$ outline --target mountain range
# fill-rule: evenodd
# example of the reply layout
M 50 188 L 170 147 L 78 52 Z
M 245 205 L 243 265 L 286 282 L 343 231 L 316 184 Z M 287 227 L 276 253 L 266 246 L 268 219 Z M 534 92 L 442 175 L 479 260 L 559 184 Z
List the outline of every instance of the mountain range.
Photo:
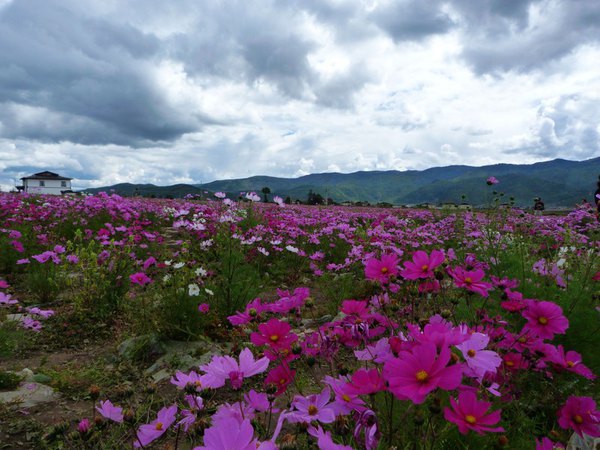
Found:
M 177 198 L 190 194 L 205 195 L 220 191 L 225 192 L 233 199 L 241 192 L 255 191 L 260 194 L 261 188 L 268 187 L 271 192 L 270 197 L 277 195 L 305 201 L 310 190 L 337 202 L 352 201 L 366 201 L 373 204 L 384 202 L 396 205 L 426 203 L 465 202 L 475 205 L 487 204 L 494 196 L 493 191 L 504 193 L 501 202 L 507 202 L 512 197 L 518 206 L 531 206 L 535 197 L 541 197 L 547 206 L 572 206 L 585 198 L 591 203 L 600 171 L 600 157 L 582 161 L 572 161 L 560 159 L 532 164 L 499 164 L 477 167 L 458 165 L 421 170 L 395 171 L 361 171 L 347 174 L 337 173 L 312 174 L 296 178 L 288 178 L 265 176 L 255 176 L 247 178 L 215 181 L 201 185 L 178 184 L 170 186 L 157 186 L 150 184 L 133 184 L 127 183 L 85 190 L 90 193 L 111 190 L 121 195 L 138 195 Z M 492 175 L 500 181 L 498 185 L 488 186 L 485 180 Z

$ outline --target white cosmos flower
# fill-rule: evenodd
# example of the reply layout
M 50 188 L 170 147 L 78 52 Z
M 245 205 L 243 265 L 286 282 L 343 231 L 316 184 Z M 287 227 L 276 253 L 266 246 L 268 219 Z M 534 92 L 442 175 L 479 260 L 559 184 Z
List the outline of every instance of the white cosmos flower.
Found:
M 188 292 L 189 296 L 198 296 L 200 293 L 200 289 L 198 285 L 194 283 L 192 283 L 188 285 Z

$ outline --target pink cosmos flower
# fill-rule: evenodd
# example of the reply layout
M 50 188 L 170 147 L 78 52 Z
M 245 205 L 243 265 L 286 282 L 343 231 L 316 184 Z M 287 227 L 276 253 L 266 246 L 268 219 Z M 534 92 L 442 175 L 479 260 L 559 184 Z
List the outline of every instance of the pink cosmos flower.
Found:
M 204 446 L 195 447 L 194 450 L 229 450 L 233 449 L 240 450 L 257 450 L 257 445 L 254 436 L 254 430 L 248 418 L 240 423 L 238 420 L 231 418 L 219 420 L 209 428 L 205 430 L 204 437 Z
M 130 280 L 133 284 L 137 284 L 141 286 L 144 286 L 148 284 L 152 281 L 146 274 L 142 272 L 139 272 L 134 274 L 130 275 Z
M 154 265 L 156 265 L 157 261 L 153 256 L 151 256 L 145 260 L 143 264 L 143 269 L 146 270 L 151 266 Z
M 198 392 L 210 386 L 208 384 L 209 379 L 208 379 L 207 375 L 200 375 L 193 371 L 186 374 L 180 371 L 177 371 L 174 377 L 170 379 L 171 384 L 175 385 L 181 390 L 185 389 L 189 386 L 193 386 L 196 390 Z
M 203 303 L 198 305 L 198 310 L 199 312 L 204 314 L 208 313 L 210 309 L 210 305 L 206 303 Z
M 2 292 L 0 292 L 0 306 L 7 306 L 16 304 L 20 303 L 16 299 L 12 299 L 10 294 L 6 294 Z
M 378 281 L 383 284 L 387 284 L 392 276 L 398 276 L 398 256 L 394 254 L 381 255 L 381 259 L 372 258 L 367 261 L 365 265 L 365 278 Z
M 232 325 L 236 326 L 245 324 L 256 318 L 258 318 L 262 312 L 266 312 L 269 311 L 269 305 L 264 305 L 259 297 L 248 303 L 244 312 L 238 312 L 234 315 L 228 317 L 228 319 Z
M 583 437 L 583 433 L 593 437 L 600 437 L 600 411 L 596 409 L 596 402 L 590 397 L 578 397 L 572 396 L 567 399 L 565 404 L 558 412 L 559 417 L 558 422 L 561 428 L 574 430 L 578 435 Z
M 448 271 L 454 280 L 457 287 L 463 287 L 470 291 L 480 294 L 484 297 L 488 297 L 488 292 L 492 287 L 492 283 L 482 282 L 482 280 L 485 274 L 483 270 L 479 269 L 468 271 L 460 267 L 457 267 Z
M 317 438 L 317 443 L 320 450 L 352 450 L 353 447 L 334 443 L 331 436 L 331 433 L 323 430 L 320 425 L 316 428 L 312 426 L 308 428 L 308 433 L 313 437 Z
M 427 342 L 416 346 L 410 352 L 406 351 L 400 352 L 399 357 L 388 360 L 384 365 L 383 376 L 389 383 L 389 389 L 398 399 L 409 399 L 418 404 L 422 403 L 430 392 L 439 387 L 446 390 L 453 390 L 461 384 L 462 370 L 460 363 L 447 367 L 451 354 L 449 348 L 444 347 L 438 356 L 435 344 Z
M 38 332 L 42 329 L 42 324 L 38 321 L 31 318 L 32 317 L 24 316 L 26 317 L 21 317 L 21 325 L 23 328 L 32 330 Z
M 508 287 L 504 290 L 507 300 L 501 302 L 501 307 L 506 310 L 511 312 L 515 312 L 520 311 L 526 308 L 527 306 L 525 302 L 521 293 L 516 291 L 511 291 Z
M 497 424 L 500 420 L 501 411 L 499 410 L 487 414 L 491 404 L 490 402 L 478 401 L 474 392 L 470 391 L 464 391 L 459 393 L 458 402 L 452 398 L 450 398 L 452 409 L 447 407 L 443 410 L 445 419 L 457 425 L 460 433 L 465 434 L 470 430 L 482 435 L 486 432 L 501 432 L 505 430 L 501 427 L 496 427 L 492 428 L 489 426 Z
M 406 279 L 415 280 L 421 278 L 432 278 L 434 275 L 434 270 L 444 262 L 445 256 L 443 252 L 439 250 L 433 250 L 429 257 L 426 252 L 420 250 L 413 253 L 413 262 L 404 262 L 405 269 L 401 271 L 401 275 Z
M 288 386 L 292 381 L 295 375 L 295 371 L 290 369 L 286 363 L 283 363 L 278 366 L 271 370 L 270 370 L 265 379 L 264 384 L 267 386 L 271 385 L 276 387 L 277 389 L 274 395 L 278 396 L 282 394 L 286 390 Z
M 385 390 L 386 388 L 385 382 L 377 369 L 372 369 L 368 370 L 364 369 L 360 369 L 354 373 L 348 387 L 350 392 L 356 395 L 360 395 L 373 394 Z
M 291 327 L 288 323 L 281 321 L 275 318 L 271 318 L 267 323 L 260 324 L 258 327 L 258 332 L 253 332 L 250 337 L 252 343 L 257 346 L 267 345 L 272 348 L 278 350 L 289 349 L 290 345 L 298 339 L 297 335 L 290 333 Z
M 494 177 L 495 176 L 491 176 L 487 178 L 486 183 L 489 185 L 494 185 L 499 183 L 499 180 Z
M 256 361 L 250 349 L 245 348 L 240 352 L 239 359 L 239 363 L 233 358 L 229 356 L 214 356 L 209 364 L 200 366 L 200 369 L 206 373 L 206 386 L 213 388 L 219 388 L 223 386 L 228 378 L 234 389 L 240 389 L 244 379 L 266 371 L 269 364 L 269 360 L 266 356 Z
M 361 411 L 366 409 L 364 401 L 356 394 L 352 392 L 349 384 L 346 378 L 334 378 L 330 376 L 325 376 L 324 383 L 331 387 L 335 395 L 335 401 L 331 403 L 331 407 L 334 411 L 336 415 L 348 415 L 352 410 Z
M 501 358 L 496 352 L 489 350 L 484 350 L 488 344 L 490 339 L 487 335 L 480 333 L 473 333 L 468 340 L 456 346 L 462 353 L 466 361 L 468 367 L 477 378 L 482 378 L 488 372 L 495 373 L 502 362 Z
M 377 363 L 382 363 L 393 356 L 390 344 L 389 343 L 388 338 L 382 338 L 373 345 L 367 345 L 364 350 L 355 350 L 354 354 L 359 361 L 368 361 L 372 360 Z
M 79 433 L 84 434 L 88 433 L 89 432 L 91 428 L 91 424 L 88 418 L 83 418 L 78 424 L 77 428 Z
M 551 362 L 564 369 L 578 374 L 588 379 L 593 380 L 597 378 L 590 369 L 582 363 L 582 355 L 574 351 L 569 351 L 565 353 L 563 346 L 559 345 L 554 353 L 548 358 Z
M 555 334 L 564 334 L 569 327 L 569 323 L 567 319 L 563 314 L 562 308 L 553 302 L 529 300 L 527 303 L 527 309 L 522 312 L 522 316 L 526 318 L 528 322 L 523 328 L 523 332 L 528 332 L 543 339 L 552 339 Z
M 177 424 L 177 426 L 182 426 L 186 433 L 192 425 L 196 422 L 197 418 L 197 412 L 204 408 L 203 400 L 201 396 L 186 395 L 185 399 L 190 409 L 184 409 L 180 411 L 183 417 Z
M 8 282 L 7 282 L 4 280 L 0 280 L 0 289 L 7 289 L 9 286 Z
M 96 407 L 96 410 L 105 418 L 119 423 L 123 422 L 122 408 L 113 405 L 110 400 L 100 401 L 100 407 Z
M 330 404 L 330 390 L 327 386 L 321 393 L 310 395 L 306 397 L 296 395 L 292 403 L 294 409 L 288 416 L 288 420 L 293 423 L 300 422 L 307 422 L 309 423 L 316 420 L 322 423 L 331 423 L 335 421 L 335 413 Z
M 540 441 L 539 442 L 536 438 L 536 445 L 535 450 L 548 450 L 563 449 L 564 447 L 562 444 L 553 442 L 553 441 L 546 437 L 545 437 Z
M 174 422 L 178 410 L 177 405 L 171 405 L 173 406 L 163 408 L 159 411 L 155 420 L 148 424 L 140 426 L 137 433 L 137 439 L 134 443 L 134 447 L 138 448 L 142 446 L 146 446 L 163 435 L 166 431 Z

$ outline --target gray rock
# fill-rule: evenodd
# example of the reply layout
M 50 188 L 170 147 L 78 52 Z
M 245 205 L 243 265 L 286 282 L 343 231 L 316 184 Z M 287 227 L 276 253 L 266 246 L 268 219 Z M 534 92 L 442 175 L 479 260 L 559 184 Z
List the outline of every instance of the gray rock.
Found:
M 171 373 L 165 369 L 161 369 L 161 370 L 152 375 L 152 378 L 155 383 L 158 383 L 163 380 L 171 377 Z
M 40 383 L 32 382 L 23 382 L 16 391 L 0 392 L 0 403 L 15 403 L 22 408 L 30 408 L 37 405 L 54 401 L 58 399 L 59 395 L 50 387 Z
M 157 382 L 173 375 L 177 370 L 186 371 L 196 369 L 200 366 L 209 362 L 213 356 L 225 354 L 229 349 L 231 344 L 227 344 L 219 345 L 206 338 L 201 338 L 196 341 L 168 341 L 164 343 L 165 353 L 150 366 L 145 370 L 145 374 L 153 378 Z
M 118 346 L 118 352 L 121 357 L 128 360 L 135 361 L 153 360 L 160 356 L 165 354 L 165 346 L 156 335 L 144 335 L 131 338 L 124 341 Z

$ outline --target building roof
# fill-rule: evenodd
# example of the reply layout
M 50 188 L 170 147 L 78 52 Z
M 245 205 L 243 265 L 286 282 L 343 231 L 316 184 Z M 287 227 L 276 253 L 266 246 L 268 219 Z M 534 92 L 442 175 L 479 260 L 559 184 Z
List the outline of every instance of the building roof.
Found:
M 72 178 L 64 177 L 61 176 L 55 173 L 47 171 L 45 171 L 26 177 L 22 177 L 21 180 L 30 180 L 28 179 L 37 180 L 72 180 Z

